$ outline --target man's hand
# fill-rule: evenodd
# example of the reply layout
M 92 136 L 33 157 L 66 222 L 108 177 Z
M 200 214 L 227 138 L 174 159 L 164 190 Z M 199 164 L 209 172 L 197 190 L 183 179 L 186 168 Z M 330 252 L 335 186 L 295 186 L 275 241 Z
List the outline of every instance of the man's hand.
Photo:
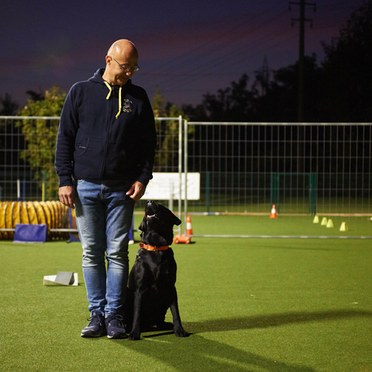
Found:
M 72 186 L 63 186 L 59 188 L 59 199 L 61 203 L 71 208 L 74 208 L 75 198 L 75 194 L 74 187 Z
M 136 181 L 126 193 L 128 196 L 136 201 L 140 200 L 140 198 L 144 195 L 146 188 L 146 186 L 140 182 L 138 181 Z

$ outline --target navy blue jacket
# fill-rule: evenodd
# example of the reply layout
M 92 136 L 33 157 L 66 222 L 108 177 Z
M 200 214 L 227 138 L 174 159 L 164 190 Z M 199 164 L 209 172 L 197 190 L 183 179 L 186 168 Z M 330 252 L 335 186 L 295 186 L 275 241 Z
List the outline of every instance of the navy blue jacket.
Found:
M 59 177 L 59 186 L 73 185 L 73 180 L 82 179 L 100 182 L 105 180 L 118 181 L 125 183 L 139 181 L 146 185 L 151 178 L 156 144 L 156 136 L 153 112 L 147 95 L 144 89 L 132 84 L 130 80 L 121 88 L 117 86 L 111 87 L 101 78 L 105 69 L 100 69 L 88 80 L 74 84 L 68 94 L 62 112 L 58 131 L 55 166 Z

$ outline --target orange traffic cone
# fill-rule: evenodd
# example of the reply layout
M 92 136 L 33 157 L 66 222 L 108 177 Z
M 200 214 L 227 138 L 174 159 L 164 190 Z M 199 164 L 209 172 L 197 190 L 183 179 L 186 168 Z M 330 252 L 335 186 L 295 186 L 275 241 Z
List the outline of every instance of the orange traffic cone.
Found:
M 275 203 L 274 205 L 273 203 L 271 210 L 270 215 L 269 217 L 273 219 L 277 218 L 278 216 L 276 209 Z
M 191 218 L 190 216 L 187 216 L 186 221 L 186 234 L 184 235 L 178 235 L 174 237 L 173 243 L 178 244 L 190 244 L 191 242 L 191 236 L 193 233 L 192 227 Z
M 191 237 L 186 235 L 185 235 L 181 234 L 183 235 L 178 235 L 174 237 L 173 243 L 176 244 L 190 244 L 191 242 Z
M 186 223 L 186 235 L 189 236 L 193 235 L 192 225 L 191 218 L 190 216 L 187 216 Z

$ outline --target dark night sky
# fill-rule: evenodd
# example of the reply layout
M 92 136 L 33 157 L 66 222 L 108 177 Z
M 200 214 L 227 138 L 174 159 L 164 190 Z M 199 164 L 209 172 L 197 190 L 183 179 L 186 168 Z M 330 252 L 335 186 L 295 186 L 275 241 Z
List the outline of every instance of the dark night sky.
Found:
M 18 103 L 23 104 L 26 98 L 25 90 L 43 91 L 56 84 L 67 91 L 75 81 L 88 79 L 97 68 L 104 65 L 104 57 L 108 48 L 115 39 L 130 38 L 139 48 L 141 70 L 135 75 L 133 82 L 144 87 L 151 97 L 158 88 L 166 100 L 177 104 L 200 103 L 205 92 L 213 93 L 237 80 L 246 72 L 253 79 L 254 71 L 261 69 L 266 58 L 269 69 L 273 70 L 295 63 L 298 55 L 298 21 L 291 25 L 291 19 L 298 18 L 299 5 L 292 5 L 290 10 L 288 0 L 273 0 L 251 1 L 245 0 L 215 1 L 191 0 L 184 1 L 170 0 L 153 1 L 93 0 L 2 0 L 0 31 L 1 49 L 0 96 L 9 93 Z M 352 12 L 362 4 L 364 0 L 305 0 L 316 5 L 316 12 L 311 6 L 306 6 L 306 17 L 313 19 L 313 27 L 307 22 L 305 51 L 308 55 L 315 53 L 319 62 L 323 59 L 322 41 L 329 44 L 338 36 L 340 28 Z

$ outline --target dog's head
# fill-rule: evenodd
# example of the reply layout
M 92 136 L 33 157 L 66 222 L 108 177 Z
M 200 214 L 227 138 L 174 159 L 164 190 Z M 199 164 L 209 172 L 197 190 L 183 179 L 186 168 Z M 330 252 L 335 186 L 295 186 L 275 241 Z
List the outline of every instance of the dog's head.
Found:
M 172 244 L 173 238 L 173 225 L 181 225 L 181 220 L 174 215 L 169 209 L 164 206 L 153 201 L 147 201 L 145 208 L 145 215 L 139 227 L 142 232 L 141 235 L 141 239 L 143 243 L 155 246 L 163 246 Z

